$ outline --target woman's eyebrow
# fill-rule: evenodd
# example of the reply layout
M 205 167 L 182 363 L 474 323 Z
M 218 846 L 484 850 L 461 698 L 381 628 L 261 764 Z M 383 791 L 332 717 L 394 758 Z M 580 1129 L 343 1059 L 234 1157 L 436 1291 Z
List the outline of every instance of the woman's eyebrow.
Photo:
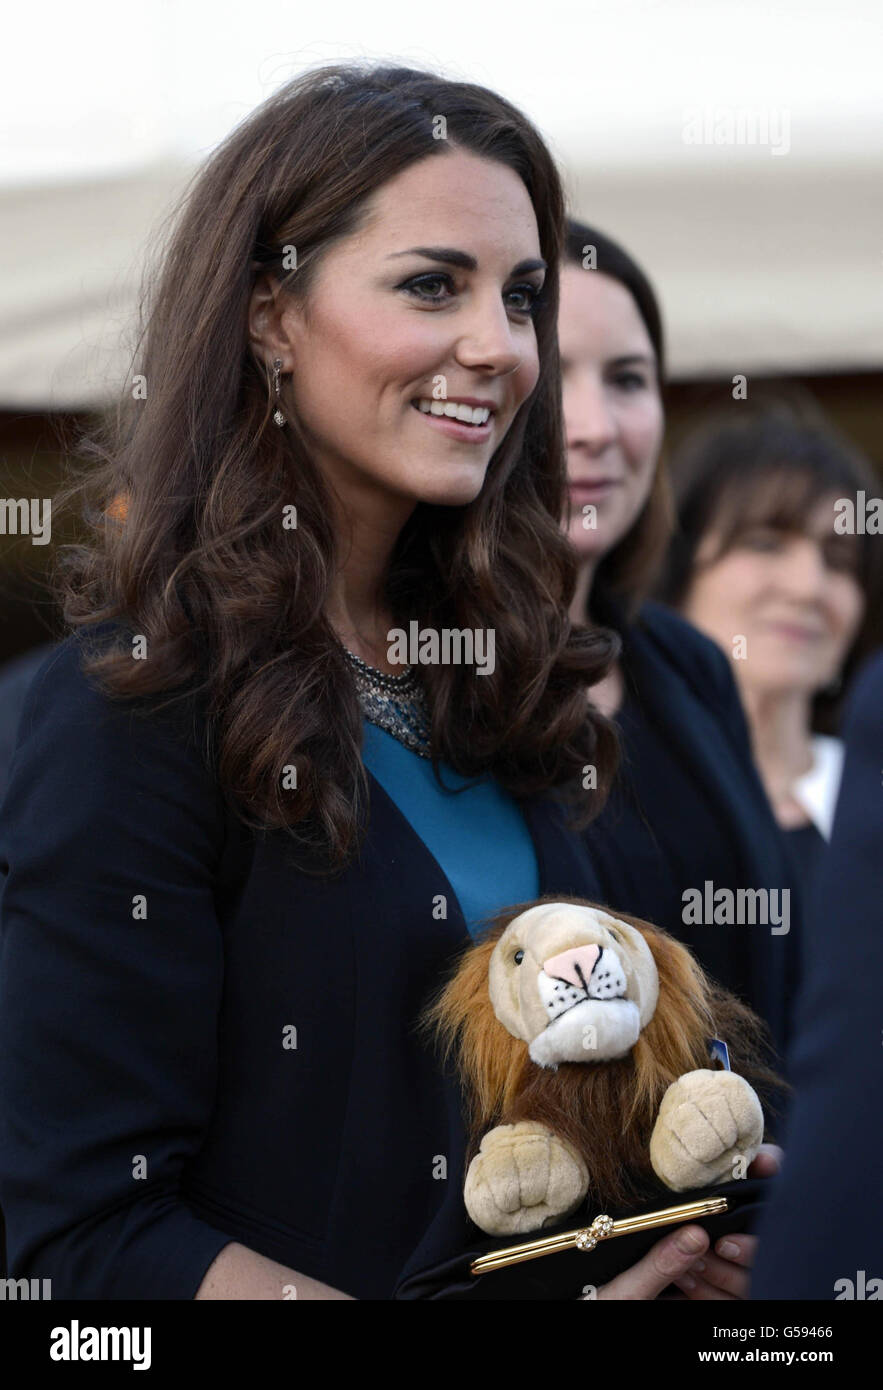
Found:
M 430 260 L 438 261 L 471 271 L 477 270 L 478 264 L 477 259 L 468 253 L 453 248 L 435 247 L 414 247 L 401 252 L 391 253 L 390 258 L 413 254 L 418 255 Z M 534 258 L 521 261 L 511 271 L 512 275 L 523 274 L 535 270 L 546 270 L 549 266 L 543 258 Z
M 617 367 L 632 364 L 639 364 L 654 365 L 655 360 L 652 356 L 645 354 L 627 354 L 611 360 L 610 365 Z

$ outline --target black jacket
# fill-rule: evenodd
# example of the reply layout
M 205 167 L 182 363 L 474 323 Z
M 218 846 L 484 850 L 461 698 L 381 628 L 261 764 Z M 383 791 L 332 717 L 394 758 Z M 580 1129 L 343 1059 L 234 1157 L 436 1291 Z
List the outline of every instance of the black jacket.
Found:
M 622 664 L 640 726 L 632 725 L 638 748 L 623 735 L 623 766 L 607 805 L 585 834 L 604 900 L 613 908 L 647 918 L 689 945 L 705 968 L 726 987 L 743 997 L 768 1022 L 778 1053 L 785 1054 L 790 1003 L 798 977 L 802 893 L 783 836 L 775 820 L 753 760 L 747 724 L 727 658 L 717 646 L 674 612 L 654 602 L 644 604 L 631 624 L 611 597 L 593 594 L 592 607 L 596 620 L 620 633 L 623 643 Z M 706 924 L 691 929 L 683 922 L 683 890 L 702 887 L 709 878 L 716 888 L 789 891 L 790 931 L 774 935 L 768 925 Z M 640 803 L 639 810 L 626 803 L 626 792 Z M 712 854 L 718 867 L 712 874 L 707 855 Z
M 412 1029 L 421 1007 L 470 935 L 446 875 L 387 794 L 371 776 L 370 828 L 360 861 L 336 878 L 317 879 L 292 867 L 286 833 L 253 836 L 232 813 L 200 753 L 202 725 L 195 705 L 141 713 L 94 692 L 79 668 L 77 639 L 69 638 L 45 660 L 29 691 L 0 821 L 0 862 L 6 873 L 0 904 L 0 1199 L 5 1212 L 10 1275 L 51 1279 L 53 1298 L 192 1298 L 217 1251 L 232 1240 L 361 1298 L 389 1298 L 410 1255 L 437 1224 L 461 1215 L 464 1140 L 458 1092 Z M 524 806 L 539 860 L 541 892 L 599 896 L 582 840 L 564 828 L 562 807 L 550 796 Z M 447 895 L 448 920 L 433 918 L 433 899 Z

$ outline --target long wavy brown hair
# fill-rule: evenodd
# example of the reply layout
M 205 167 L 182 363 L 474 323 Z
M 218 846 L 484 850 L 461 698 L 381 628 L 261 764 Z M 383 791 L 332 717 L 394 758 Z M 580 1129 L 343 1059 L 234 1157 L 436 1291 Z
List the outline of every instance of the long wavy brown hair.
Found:
M 767 1065 L 768 1030 L 762 1020 L 738 999 L 711 980 L 685 946 L 659 928 L 621 912 L 616 916 L 641 932 L 652 951 L 659 976 L 659 999 L 653 1016 L 627 1057 L 598 1064 L 563 1063 L 553 1070 L 532 1062 L 526 1042 L 513 1036 L 496 1017 L 489 994 L 488 973 L 492 950 L 510 922 L 536 902 L 513 905 L 494 917 L 486 932 L 460 954 L 451 976 L 426 1007 L 418 1031 L 437 1042 L 443 1063 L 455 1062 L 463 1088 L 469 1135 L 467 1165 L 489 1128 L 525 1120 L 538 1121 L 569 1142 L 583 1156 L 589 1171 L 591 1198 L 602 1204 L 628 1206 L 656 1183 L 649 1156 L 650 1138 L 666 1088 L 687 1071 L 710 1067 L 709 1037 L 725 1039 L 733 1069 L 751 1082 L 772 1114 L 772 1098 L 788 1087 Z M 601 907 L 574 896 L 549 895 L 540 900 Z
M 271 424 L 272 384 L 248 342 L 247 314 L 256 277 L 269 271 L 289 294 L 306 303 L 322 252 L 360 227 L 372 194 L 409 164 L 460 148 L 503 163 L 519 173 L 531 196 L 548 273 L 535 319 L 540 367 L 539 381 L 492 458 L 481 494 L 463 508 L 418 504 L 398 539 L 389 570 L 386 601 L 399 624 L 495 630 L 496 671 L 478 681 L 460 664 L 422 667 L 431 706 L 433 755 L 466 776 L 489 772 L 517 799 L 557 788 L 581 827 L 599 810 L 616 766 L 616 737 L 611 725 L 587 705 L 586 688 L 602 677 L 618 647 L 614 634 L 572 626 L 568 616 L 576 569 L 560 525 L 565 474 L 556 324 L 564 210 L 559 174 L 539 133 L 513 105 L 483 87 L 412 68 L 354 63 L 326 65 L 289 81 L 238 127 L 191 180 L 142 296 L 140 325 L 131 371 L 146 382 L 146 395 L 127 380 L 116 408 L 77 444 L 73 481 L 55 501 L 55 508 L 76 506 L 87 529 L 62 551 L 55 579 L 69 628 L 98 627 L 83 667 L 107 694 L 119 698 L 197 691 L 204 702 L 205 750 L 245 822 L 257 827 L 284 827 L 323 873 L 343 866 L 359 839 L 368 785 L 361 759 L 361 717 L 353 676 L 323 610 L 339 556 L 328 491 L 288 401 L 286 431 Z M 145 637 L 150 660 L 132 660 L 133 634 Z M 587 766 L 594 768 L 598 791 L 580 792 Z M 296 767 L 296 793 L 284 790 L 282 770 Z M 297 270 L 285 269 L 284 247 L 297 246 Z M 433 138 L 439 114 L 447 119 L 447 140 Z M 295 505 L 297 529 L 285 530 L 280 520 Z

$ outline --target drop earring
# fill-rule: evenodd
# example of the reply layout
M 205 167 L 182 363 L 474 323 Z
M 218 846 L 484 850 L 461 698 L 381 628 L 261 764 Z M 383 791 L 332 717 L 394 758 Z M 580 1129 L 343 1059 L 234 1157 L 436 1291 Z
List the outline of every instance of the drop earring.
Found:
M 273 362 L 274 382 L 274 391 L 276 403 L 276 408 L 273 415 L 274 422 L 281 428 L 286 424 L 286 419 L 280 407 L 280 375 L 282 364 L 281 359 L 277 358 Z

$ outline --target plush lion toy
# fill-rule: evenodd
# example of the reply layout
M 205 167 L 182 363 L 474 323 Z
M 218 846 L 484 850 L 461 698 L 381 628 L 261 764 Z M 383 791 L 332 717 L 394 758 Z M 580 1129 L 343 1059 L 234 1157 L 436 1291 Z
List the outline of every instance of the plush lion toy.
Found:
M 782 1084 L 762 1062 L 763 1024 L 745 1005 L 712 983 L 683 945 L 651 924 L 629 917 L 615 917 L 581 898 L 542 899 L 500 915 L 462 957 L 454 975 L 426 1015 L 424 1025 L 439 1035 L 447 1053 L 456 1052 L 470 1113 L 471 1139 L 464 1195 L 469 1217 L 488 1235 L 526 1233 L 556 1223 L 593 1195 L 605 1210 L 635 1200 L 653 1174 L 675 1192 L 741 1177 L 763 1141 L 764 1115 L 755 1089 L 736 1071 L 710 1069 L 709 1039 L 725 1039 L 733 1065 L 774 1086 Z

